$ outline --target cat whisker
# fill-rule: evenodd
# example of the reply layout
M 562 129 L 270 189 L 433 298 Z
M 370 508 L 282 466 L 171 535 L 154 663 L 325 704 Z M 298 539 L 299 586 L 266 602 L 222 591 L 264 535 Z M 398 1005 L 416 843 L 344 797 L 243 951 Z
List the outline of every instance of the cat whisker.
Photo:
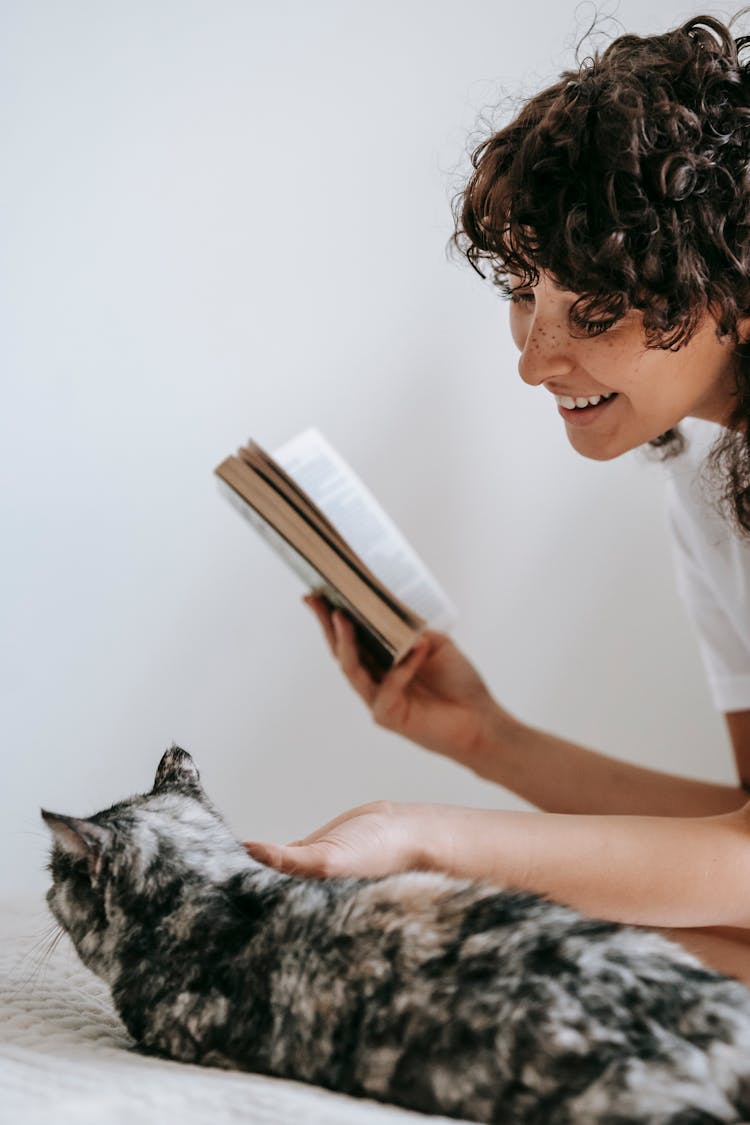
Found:
M 66 991 L 74 995 L 86 1004 L 90 1005 L 95 1008 L 104 1015 L 112 1016 L 115 1014 L 113 1005 L 94 993 L 82 988 L 69 980 L 66 980 L 65 987 Z
M 34 955 L 41 945 L 46 944 L 51 938 L 58 927 L 58 923 L 53 919 L 49 919 L 43 931 L 26 951 L 24 955 L 23 960 Z
M 60 941 L 65 934 L 65 930 L 54 920 L 46 931 L 26 954 L 21 963 L 22 964 L 32 958 L 33 962 L 29 972 L 19 980 L 17 987 L 14 991 L 27 990 L 41 984 L 43 979 L 42 975 Z M 41 954 L 35 958 L 35 954 L 41 944 L 43 946 Z

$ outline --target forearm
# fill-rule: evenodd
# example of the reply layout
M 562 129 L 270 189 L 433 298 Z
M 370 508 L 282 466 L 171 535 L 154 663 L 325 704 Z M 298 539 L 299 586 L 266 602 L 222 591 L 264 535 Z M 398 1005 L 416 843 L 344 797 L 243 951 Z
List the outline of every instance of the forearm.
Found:
M 738 809 L 749 799 L 741 787 L 699 781 L 623 762 L 519 722 L 498 708 L 490 714 L 462 761 L 481 777 L 494 781 L 538 807 L 551 812 L 568 813 L 698 817 L 716 815 Z
M 484 879 L 498 884 L 542 893 L 596 917 L 645 926 L 678 927 L 725 926 L 750 927 L 750 897 L 743 892 L 750 883 L 750 808 L 722 815 L 700 818 L 576 815 L 477 809 L 435 805 L 422 807 L 427 821 L 420 826 L 416 865 L 443 870 L 458 877 Z

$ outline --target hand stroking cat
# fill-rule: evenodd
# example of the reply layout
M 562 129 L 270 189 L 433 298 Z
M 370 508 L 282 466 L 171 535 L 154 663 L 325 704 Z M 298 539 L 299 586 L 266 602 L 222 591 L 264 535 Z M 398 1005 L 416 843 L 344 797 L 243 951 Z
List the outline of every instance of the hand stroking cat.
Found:
M 41 811 L 54 836 L 49 867 L 53 881 L 46 900 L 86 966 L 108 983 L 116 1009 L 140 1049 L 171 1059 L 280 1076 L 421 1111 L 487 1122 L 602 1125 L 606 1122 L 738 1122 L 750 1115 L 750 992 L 737 981 L 710 969 L 674 942 L 639 928 L 591 918 L 532 892 L 412 870 L 379 878 L 303 878 L 265 866 L 247 854 L 205 792 L 190 754 L 173 745 L 161 758 L 151 791 L 123 800 L 85 819 Z

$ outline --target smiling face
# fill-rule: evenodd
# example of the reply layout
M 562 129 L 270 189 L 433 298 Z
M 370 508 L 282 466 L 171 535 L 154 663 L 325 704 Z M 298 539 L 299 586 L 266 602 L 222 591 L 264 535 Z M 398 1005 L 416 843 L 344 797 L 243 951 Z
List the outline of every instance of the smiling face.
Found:
M 641 312 L 633 309 L 609 328 L 606 321 L 588 325 L 588 337 L 569 331 L 568 311 L 579 295 L 557 287 L 549 274 L 542 270 L 537 285 L 520 288 L 517 279 L 511 277 L 510 324 L 513 340 L 521 353 L 517 371 L 529 386 L 545 388 L 550 394 L 577 399 L 600 395 L 615 395 L 605 403 L 580 410 L 557 406 L 572 446 L 582 455 L 595 460 L 609 460 L 653 440 L 689 416 L 726 424 L 734 402 L 734 343 L 717 336 L 715 319 L 707 313 L 688 342 L 676 351 L 646 346 Z

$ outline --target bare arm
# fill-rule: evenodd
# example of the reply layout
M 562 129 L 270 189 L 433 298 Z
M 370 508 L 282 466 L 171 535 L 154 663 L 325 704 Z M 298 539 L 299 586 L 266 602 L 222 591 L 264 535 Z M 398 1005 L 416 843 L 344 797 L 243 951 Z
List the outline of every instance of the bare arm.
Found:
M 621 762 L 523 724 L 496 703 L 473 668 L 445 635 L 434 633 L 380 684 L 375 684 L 359 663 L 352 633 L 343 620 L 335 621 L 317 606 L 333 654 L 379 724 L 463 764 L 550 812 L 526 812 L 380 802 L 349 811 L 291 846 L 249 842 L 248 850 L 263 862 L 303 875 L 381 875 L 423 867 L 543 893 L 593 915 L 643 926 L 729 933 L 750 929 L 750 901 L 741 888 L 750 885 L 750 804 L 742 787 L 695 781 Z M 747 778 L 750 764 L 750 711 L 726 717 L 741 777 Z
M 378 802 L 350 810 L 291 846 L 253 841 L 245 845 L 253 856 L 262 862 L 299 875 L 375 877 L 415 869 L 444 871 L 452 875 L 541 893 L 596 917 L 648 927 L 750 929 L 750 897 L 741 890 L 750 884 L 750 806 L 713 817 L 667 817 L 580 815 L 469 808 L 451 805 Z
M 523 723 L 497 703 L 476 670 L 446 634 L 426 630 L 411 655 L 377 684 L 360 662 L 351 625 L 341 613 L 332 614 L 321 598 L 309 597 L 305 600 L 315 612 L 330 648 L 354 690 L 360 695 L 378 725 L 461 764 L 514 792 L 542 810 L 561 813 L 638 814 L 658 816 L 712 816 L 742 807 L 748 795 L 737 785 L 724 785 L 689 779 L 620 761 Z M 737 756 L 744 752 L 744 776 L 750 778 L 750 711 L 726 716 Z
M 512 719 L 499 708 L 472 746 L 468 746 L 461 760 L 479 775 L 502 785 L 539 808 L 557 813 L 622 814 L 694 817 L 715 815 L 738 809 L 748 800 L 748 794 L 738 785 L 726 785 L 690 779 L 621 761 Z M 750 777 L 750 711 L 727 716 L 731 734 L 734 719 L 733 742 L 738 763 L 742 745 L 746 748 L 746 776 Z M 740 715 L 746 718 L 742 725 L 736 717 Z
M 443 817 L 437 812 L 442 806 L 422 806 L 435 811 L 431 832 L 428 822 L 421 825 L 423 867 L 442 869 L 460 877 L 480 878 L 546 894 L 596 917 L 646 926 L 693 927 L 709 926 L 750 927 L 750 899 L 740 889 L 750 884 L 750 807 L 713 817 L 582 816 L 544 813 L 469 809 L 443 805 Z

